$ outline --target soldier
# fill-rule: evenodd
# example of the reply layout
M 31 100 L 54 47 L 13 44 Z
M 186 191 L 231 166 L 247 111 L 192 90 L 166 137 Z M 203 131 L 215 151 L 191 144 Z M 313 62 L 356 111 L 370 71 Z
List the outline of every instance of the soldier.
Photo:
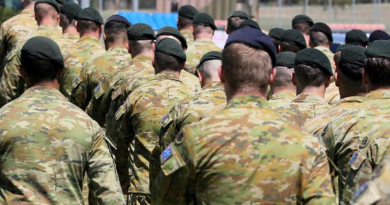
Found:
M 177 27 L 178 29 L 185 38 L 189 46 L 191 46 L 194 42 L 194 38 L 192 30 L 193 23 L 192 23 L 194 18 L 198 13 L 197 9 L 194 7 L 190 5 L 185 5 L 179 8 L 178 14 Z
M 110 79 L 118 69 L 126 65 L 128 65 L 131 60 L 131 56 L 128 51 L 129 49 L 127 34 L 127 29 L 132 25 L 125 18 L 118 15 L 113 15 L 108 18 L 105 24 L 103 36 L 107 52 L 91 61 L 83 68 L 73 84 L 73 89 L 71 94 L 70 101 L 82 109 L 85 110 L 94 95 L 94 90 L 99 89 L 98 85 L 100 84 L 102 79 Z
M 280 43 L 280 38 L 282 34 L 285 30 L 281 28 L 274 28 L 270 30 L 268 36 L 272 38 L 274 44 L 277 49 L 277 53 L 281 52 L 280 51 L 279 49 Z
M 249 19 L 242 21 L 239 26 L 239 28 L 253 28 L 257 29 L 261 31 L 261 29 L 258 23 L 250 19 Z
M 309 45 L 310 39 L 309 33 L 310 31 L 310 27 L 313 26 L 314 22 L 313 21 L 309 16 L 302 14 L 294 17 L 292 21 L 292 29 L 294 29 L 300 31 L 303 35 L 305 39 L 306 45 Z
M 321 137 L 326 145 L 328 158 L 334 165 L 336 171 L 332 170 L 338 179 L 339 195 L 340 202 L 349 203 L 354 192 L 361 186 L 371 178 L 373 169 L 372 165 L 379 161 L 376 156 L 380 153 L 386 152 L 387 148 L 387 143 L 373 143 L 375 138 L 369 133 L 390 120 L 390 108 L 389 103 L 390 93 L 389 89 L 390 85 L 389 76 L 390 78 L 390 53 L 389 51 L 390 41 L 378 40 L 369 45 L 366 51 L 366 56 L 363 73 L 363 84 L 367 86 L 368 93 L 356 110 L 350 111 L 335 119 L 327 125 L 321 133 Z M 377 146 L 374 150 L 370 148 Z
M 129 95 L 126 101 L 117 112 L 115 118 L 120 121 L 120 127 L 118 141 L 118 150 L 116 153 L 116 160 L 118 169 L 124 169 L 120 174 L 120 178 L 127 178 L 120 181 L 127 183 L 122 185 L 126 194 L 129 185 L 130 204 L 151 204 L 151 198 L 149 188 L 149 162 L 152 151 L 158 142 L 158 136 L 161 126 L 161 119 L 168 113 L 170 108 L 181 100 L 193 94 L 180 80 L 180 70 L 184 68 L 186 57 L 184 51 L 179 43 L 175 40 L 169 38 L 165 38 L 157 43 L 153 64 L 155 68 L 156 76 L 147 83 L 143 85 Z M 131 160 L 135 162 L 129 166 L 129 149 L 132 149 Z M 127 174 L 123 175 L 121 173 L 126 173 L 131 168 L 131 175 Z
M 296 53 L 306 48 L 306 44 L 304 36 L 299 31 L 291 29 L 290 29 L 283 32 L 280 38 L 280 42 L 279 49 L 280 52 L 289 51 Z
M 38 25 L 38 29 L 29 33 L 18 43 L 18 47 L 11 52 L 13 52 L 6 65 L 4 70 L 4 74 L 1 80 L 1 87 L 4 92 L 6 101 L 8 102 L 20 96 L 24 92 L 25 88 L 25 81 L 21 76 L 19 72 L 20 62 L 20 51 L 23 45 L 26 41 L 32 37 L 37 36 L 42 36 L 50 38 L 56 41 L 61 38 L 62 33 L 57 25 L 59 18 L 59 8 L 56 2 L 52 0 L 38 0 L 34 6 L 34 13 L 35 19 Z
M 26 79 L 28 89 L 22 96 L 0 109 L 0 128 L 2 132 L 0 139 L 0 153 L 2 161 L 0 167 L 0 172 L 2 176 L 0 204 L 28 203 L 33 204 L 83 204 L 81 183 L 86 172 L 95 195 L 101 204 L 125 204 L 124 198 L 121 193 L 115 166 L 112 155 L 113 144 L 105 135 L 103 130 L 83 112 L 68 101 L 59 91 L 59 85 L 57 78 L 64 69 L 63 58 L 58 45 L 53 41 L 45 37 L 33 37 L 24 44 L 21 51 L 21 73 Z
M 64 4 L 63 4 L 60 9 L 60 22 L 59 24 L 62 28 L 62 37 L 57 42 L 61 49 L 62 49 L 62 53 L 64 53 L 64 49 L 66 49 L 66 47 L 70 47 L 74 45 L 79 39 L 79 33 L 77 30 L 76 26 L 79 12 L 81 11 L 81 7 L 77 4 L 72 2 L 68 2 Z
M 286 106 L 279 107 L 275 110 L 291 122 L 293 122 L 302 127 L 308 119 L 315 117 L 327 111 L 330 107 L 323 98 L 327 87 L 329 86 L 330 80 L 333 74 L 331 66 L 327 57 L 319 50 L 311 48 L 308 48 L 301 51 L 296 55 L 294 71 L 292 75 L 292 81 L 296 88 L 296 92 L 297 96 L 292 100 L 290 104 Z
M 238 11 L 233 11 L 230 15 L 227 20 L 227 26 L 225 29 L 225 30 L 228 35 L 239 28 L 240 24 L 245 20 L 248 20 L 249 18 L 248 14 L 244 13 L 246 12 Z
M 265 99 L 268 85 L 272 81 L 274 74 L 272 70 L 275 60 L 275 48 L 270 38 L 257 29 L 249 28 L 242 28 L 230 34 L 222 54 L 222 67 L 220 73 L 220 77 L 224 85 L 228 103 L 225 109 L 213 116 L 184 127 L 175 139 L 161 155 L 161 171 L 151 190 L 154 204 L 174 205 L 189 204 L 228 204 L 294 203 L 333 204 L 334 200 L 326 157 L 318 141 L 311 136 L 303 133 L 293 125 L 287 122 L 269 108 Z
M 296 97 L 296 88 L 291 79 L 295 62 L 296 53 L 290 52 L 291 51 L 281 52 L 281 53 L 277 54 L 276 59 L 275 69 L 276 73 L 275 78 L 271 86 L 271 96 L 268 102 L 271 108 L 274 109 L 281 107 L 288 106 L 291 101 Z
M 362 74 L 364 65 L 365 55 L 365 48 L 361 47 L 353 46 L 341 50 L 341 55 L 336 68 L 336 72 L 334 76 L 336 80 L 335 83 L 339 90 L 341 98 L 340 102 L 323 114 L 317 117 L 311 119 L 306 122 L 305 126 L 305 130 L 314 135 L 319 134 L 318 132 L 322 131 L 326 125 L 334 119 L 340 116 L 347 111 L 358 108 L 363 99 L 366 94 L 366 88 L 363 84 L 362 79 Z
M 345 39 L 345 43 L 347 44 L 351 44 L 359 46 L 366 47 L 368 44 L 368 39 L 366 33 L 365 34 L 362 30 L 354 29 L 346 33 Z
M 67 48 L 64 54 L 64 58 L 65 70 L 63 74 L 60 79 L 60 91 L 68 98 L 69 98 L 73 88 L 73 84 L 78 84 L 78 78 L 76 78 L 79 74 L 82 68 L 86 66 L 88 62 L 105 53 L 105 47 L 99 41 L 102 31 L 103 18 L 97 10 L 90 7 L 82 9 L 79 13 L 77 25 L 77 29 L 80 34 L 80 39 L 72 46 Z
M 221 49 L 215 45 L 212 39 L 214 33 L 217 28 L 215 25 L 214 20 L 211 16 L 205 13 L 199 13 L 194 17 L 193 24 L 193 33 L 195 41 L 193 45 L 190 46 L 186 52 L 187 59 L 185 69 L 188 72 L 194 74 L 196 73 L 196 67 L 199 63 L 200 60 L 203 55 L 211 51 L 221 51 Z
M 369 44 L 377 40 L 390 40 L 390 35 L 387 33 L 381 30 L 375 30 L 375 31 L 371 33 L 368 39 L 368 44 Z

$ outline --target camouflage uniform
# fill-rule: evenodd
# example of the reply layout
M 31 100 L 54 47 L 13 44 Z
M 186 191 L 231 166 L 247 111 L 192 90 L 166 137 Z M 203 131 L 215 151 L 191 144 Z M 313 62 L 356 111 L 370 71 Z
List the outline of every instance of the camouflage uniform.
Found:
M 28 34 L 18 43 L 17 48 L 13 50 L 10 58 L 5 67 L 3 76 L 1 80 L 0 90 L 2 90 L 7 102 L 9 102 L 14 99 L 20 96 L 25 90 L 25 82 L 20 73 L 19 68 L 21 64 L 20 61 L 21 49 L 26 41 L 31 38 L 37 36 L 42 36 L 47 37 L 57 42 L 57 40 L 61 38 L 62 32 L 60 28 L 61 27 L 45 25 L 40 25 L 37 30 L 33 31 Z
M 183 35 L 187 42 L 188 47 L 192 46 L 194 44 L 194 40 L 193 33 L 191 30 L 182 30 L 179 32 Z
M 100 43 L 99 39 L 90 36 L 85 35 L 79 39 L 73 46 L 67 48 L 65 53 L 63 53 L 64 59 L 65 69 L 63 74 L 60 79 L 60 90 L 65 96 L 69 98 L 72 91 L 73 86 L 72 85 L 77 82 L 77 75 L 79 75 L 81 71 L 87 64 L 89 62 L 99 56 L 104 54 L 106 52 L 104 46 Z
M 128 65 L 131 60 L 131 56 L 126 48 L 121 46 L 117 46 L 111 48 L 104 54 L 98 57 L 91 61 L 84 67 L 82 69 L 80 73 L 76 78 L 73 83 L 73 89 L 71 94 L 70 101 L 82 109 L 85 110 L 87 106 L 91 100 L 93 96 L 95 89 L 99 89 L 98 85 L 101 83 L 102 79 L 106 78 L 110 79 L 113 73 L 115 73 L 117 70 L 125 65 Z
M 146 198 L 145 202 L 150 203 L 149 182 L 149 160 L 153 149 L 157 144 L 159 132 L 161 127 L 161 119 L 170 111 L 168 110 L 181 100 L 192 94 L 192 93 L 175 75 L 167 73 L 159 73 L 146 84 L 140 87 L 131 94 L 117 112 L 115 118 L 121 122 L 118 140 L 118 150 L 116 153 L 116 159 L 119 175 L 121 180 L 122 186 L 126 188 L 130 185 L 129 192 L 132 201 L 136 200 L 140 203 L 142 203 L 133 197 L 142 195 Z M 129 165 L 129 146 L 134 151 L 130 156 L 133 163 Z M 128 173 L 130 167 L 131 174 Z
M 320 115 L 327 111 L 330 107 L 323 98 L 317 95 L 308 93 L 301 93 L 294 98 L 289 105 L 280 107 L 275 109 L 276 112 L 287 119 L 290 123 L 291 122 L 295 123 L 303 128 L 307 120 Z
M 257 96 L 238 96 L 231 100 L 224 109 L 214 116 L 184 127 L 177 137 L 174 143 L 171 143 L 161 156 L 162 170 L 159 175 L 151 190 L 154 204 L 174 205 L 187 204 L 194 200 L 196 204 L 302 204 L 334 204 L 334 197 L 329 174 L 329 168 L 324 151 L 317 140 L 281 118 L 278 114 L 271 110 L 266 101 Z
M 196 67 L 199 63 L 202 57 L 207 53 L 211 51 L 221 51 L 222 49 L 217 46 L 211 39 L 203 38 L 199 39 L 197 39 L 191 46 L 190 45 L 186 51 L 187 61 L 186 60 L 185 70 L 191 74 L 195 74 L 196 70 Z
M 358 205 L 386 205 L 390 204 L 390 158 L 386 156 L 386 159 L 382 162 L 380 166 L 376 168 L 373 174 L 373 179 L 368 182 L 361 187 L 359 189 L 355 194 L 351 204 Z
M 335 82 L 332 82 L 328 87 L 326 90 L 324 98 L 327 103 L 331 105 L 337 104 L 340 100 L 339 88 L 335 85 Z
M 275 109 L 279 107 L 285 107 L 289 105 L 292 100 L 296 97 L 296 95 L 295 93 L 287 92 L 280 92 L 278 93 L 272 94 L 269 100 L 268 99 L 268 103 L 272 109 Z
M 113 144 L 105 135 L 103 130 L 83 112 L 65 99 L 63 95 L 56 89 L 47 87 L 34 87 L 29 89 L 19 98 L 3 107 L 0 111 L 0 157 L 1 161 L 0 166 L 1 181 L 0 192 L 0 204 L 14 204 L 18 203 L 39 204 L 83 204 L 82 189 L 81 185 L 86 172 L 97 198 L 101 204 L 121 204 L 125 203 L 119 184 L 114 162 L 111 153 Z
M 332 51 L 328 48 L 320 46 L 318 46 L 314 48 L 320 51 L 326 55 L 329 60 L 330 63 L 332 67 L 334 73 L 335 70 L 334 55 Z
M 369 133 L 390 120 L 390 90 L 379 90 L 368 93 L 363 102 L 358 106 L 356 110 L 350 111 L 345 113 L 328 124 L 324 129 L 320 135 L 327 149 L 327 154 L 330 160 L 335 166 L 331 167 L 331 171 L 338 180 L 339 197 L 341 202 L 349 203 L 354 192 L 361 186 L 371 178 L 373 168 L 379 161 L 380 153 L 386 152 L 388 143 L 377 142 L 375 135 Z
M 61 38 L 62 39 L 57 40 L 57 43 L 61 49 L 61 52 L 64 53 L 65 53 L 65 51 L 68 47 L 72 47 L 79 39 L 79 35 L 75 34 L 63 34 Z

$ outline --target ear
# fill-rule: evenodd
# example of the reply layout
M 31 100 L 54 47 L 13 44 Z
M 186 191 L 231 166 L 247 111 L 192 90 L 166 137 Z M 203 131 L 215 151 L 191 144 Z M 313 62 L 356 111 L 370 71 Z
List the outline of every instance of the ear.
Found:
M 221 83 L 225 83 L 225 72 L 222 65 L 218 68 L 218 74 L 221 81 Z
M 191 28 L 192 33 L 194 33 L 194 27 L 192 25 Z
M 177 27 L 179 31 L 181 29 L 179 25 L 179 20 L 178 18 L 176 24 L 177 22 Z
M 200 85 L 202 85 L 203 78 L 203 74 L 202 73 L 198 71 L 197 73 L 198 75 Z
M 27 75 L 22 66 L 19 66 L 19 71 L 21 75 L 23 78 L 23 79 L 27 79 Z
M 369 79 L 367 74 L 364 68 L 362 74 L 363 85 L 367 86 L 369 83 Z
M 281 52 L 282 52 L 281 47 L 282 46 L 278 45 L 278 51 Z
M 156 69 L 156 58 L 155 55 L 152 61 L 152 64 L 155 69 Z
M 60 14 L 57 14 L 57 26 L 60 22 Z
M 180 65 L 180 69 L 179 67 L 180 71 L 184 69 L 185 65 L 185 62 L 182 62 Z
M 129 53 L 130 53 L 130 47 L 128 43 L 127 42 L 125 46 Z
M 275 68 L 272 68 L 271 73 L 270 71 L 269 81 L 269 85 L 272 85 L 276 76 L 277 72 Z
M 105 42 L 107 37 L 106 35 L 107 34 L 103 33 L 103 38 Z
M 35 11 L 34 14 L 34 18 L 38 23 L 38 21 Z
M 296 85 L 296 77 L 294 72 L 291 73 L 291 78 L 293 85 L 297 86 Z
M 340 85 L 340 80 L 338 75 L 338 71 L 337 66 L 334 73 L 335 83 L 335 84 L 338 88 Z
M 332 76 L 328 76 L 326 79 L 325 84 L 326 89 L 330 84 Z
M 156 49 L 156 42 L 153 42 L 152 45 L 153 50 L 155 53 Z
M 99 29 L 99 33 L 100 35 L 103 31 L 103 25 L 100 25 Z
M 228 32 L 227 25 L 225 28 L 226 35 L 227 33 L 229 35 L 231 33 Z
M 78 20 L 77 22 L 76 20 L 75 25 L 77 32 L 80 32 L 78 26 Z

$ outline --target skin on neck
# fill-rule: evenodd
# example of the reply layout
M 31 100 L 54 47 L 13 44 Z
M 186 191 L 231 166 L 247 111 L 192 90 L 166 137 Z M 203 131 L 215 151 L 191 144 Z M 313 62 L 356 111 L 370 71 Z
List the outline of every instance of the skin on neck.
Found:
M 141 52 L 134 52 L 130 47 L 129 52 L 131 55 L 133 59 L 137 56 L 145 56 L 149 57 L 153 59 L 154 57 L 154 52 L 153 50 L 149 50 L 145 51 L 145 50 Z
M 219 76 L 212 76 L 209 78 L 204 78 L 204 76 L 201 72 L 197 73 L 199 74 L 199 81 L 202 88 L 209 84 L 211 84 L 213 82 L 220 82 L 220 80 Z M 216 75 L 218 75 L 217 73 Z
M 100 33 L 98 32 L 86 32 L 84 33 L 80 33 L 80 38 L 86 36 L 92 37 L 96 39 L 100 39 Z
M 275 87 L 271 86 L 271 93 L 274 94 L 280 93 L 283 92 L 296 94 L 296 88 L 291 86 L 281 86 Z
M 68 34 L 79 35 L 79 33 L 76 28 L 77 27 L 71 26 L 67 26 L 66 28 L 62 27 L 63 34 Z
M 32 84 L 31 79 L 30 79 L 22 68 L 20 68 L 19 71 L 24 79 L 26 80 L 26 84 L 27 88 L 36 87 L 41 87 L 41 86 L 53 88 L 59 90 L 59 83 L 57 79 L 57 78 L 51 81 L 45 81 L 34 84 Z M 62 71 L 58 71 L 60 72 L 56 75 L 59 76 L 62 74 Z
M 212 39 L 213 38 L 213 34 L 201 33 L 195 36 L 194 34 L 194 40 L 203 39 L 203 38 L 206 39 Z
M 324 98 L 325 94 L 326 87 L 324 84 L 319 87 L 308 86 L 304 86 L 296 85 L 296 95 L 298 95 L 302 93 L 306 93 L 313 94 L 317 95 L 323 98 Z
M 224 84 L 224 85 L 226 97 L 228 102 L 236 97 L 241 96 L 253 95 L 256 96 L 265 100 L 267 97 L 267 96 L 266 92 L 256 91 L 233 91 L 230 87 L 226 81 Z
M 367 93 L 367 89 L 366 86 L 364 86 L 362 82 L 355 82 L 346 78 L 336 67 L 336 71 L 334 76 L 336 80 L 335 81 L 336 86 L 338 86 L 341 100 L 342 99 L 347 97 L 356 96 L 360 96 L 364 97 Z
M 363 68 L 363 86 L 364 84 L 367 88 L 367 93 L 374 91 L 381 90 L 390 90 L 390 86 L 388 87 L 385 86 L 385 87 L 376 86 L 372 84 L 367 74 Z
M 56 20 L 57 19 L 48 18 L 44 18 L 39 21 L 37 21 L 38 26 L 57 26 L 58 24 L 58 19 Z

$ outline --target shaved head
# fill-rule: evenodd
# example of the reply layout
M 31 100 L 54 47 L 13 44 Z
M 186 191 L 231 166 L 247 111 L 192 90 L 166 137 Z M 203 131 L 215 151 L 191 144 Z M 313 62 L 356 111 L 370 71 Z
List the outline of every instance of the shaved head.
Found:
M 50 4 L 44 3 L 38 3 L 40 4 L 36 4 L 34 8 L 35 16 L 36 19 L 38 23 L 44 19 L 53 19 L 53 20 L 57 19 L 58 15 L 58 11 L 52 6 Z

